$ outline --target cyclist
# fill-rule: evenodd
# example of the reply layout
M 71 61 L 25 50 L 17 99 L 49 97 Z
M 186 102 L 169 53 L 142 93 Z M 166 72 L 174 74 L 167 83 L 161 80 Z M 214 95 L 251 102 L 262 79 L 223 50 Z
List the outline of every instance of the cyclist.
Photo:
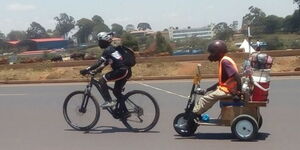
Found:
M 205 112 L 213 106 L 218 100 L 232 97 L 234 99 L 239 99 L 239 97 L 241 89 L 241 80 L 240 76 L 238 72 L 237 66 L 233 60 L 229 57 L 224 55 L 227 53 L 227 47 L 224 41 L 218 40 L 211 42 L 208 47 L 209 57 L 208 56 L 209 61 L 214 62 L 218 61 L 219 63 L 219 82 L 207 89 L 203 89 L 200 93 L 205 94 L 199 100 L 195 102 L 195 105 L 192 113 L 188 115 L 186 119 L 188 120 L 188 121 L 182 124 L 178 124 L 177 127 L 183 128 L 187 128 L 190 123 L 196 119 L 194 118 L 199 119 L 200 118 L 196 116 L 199 116 Z
M 113 93 L 117 99 L 120 103 L 121 108 L 124 112 L 121 113 L 126 117 L 130 115 L 127 110 L 125 106 L 125 104 L 122 93 L 122 90 L 125 85 L 127 81 L 131 76 L 132 75 L 131 68 L 131 67 L 125 65 L 124 62 L 123 58 L 120 52 L 119 51 L 123 48 L 121 47 L 115 47 L 111 45 L 111 43 L 113 39 L 113 33 L 101 32 L 97 34 L 98 44 L 101 49 L 104 49 L 102 56 L 98 60 L 96 63 L 86 69 L 80 70 L 80 74 L 85 75 L 89 73 L 91 71 L 97 69 L 101 70 L 108 65 L 111 65 L 112 71 L 109 72 L 105 74 L 100 78 L 99 83 L 101 87 L 101 88 L 100 92 L 105 101 L 101 106 L 102 108 L 106 108 L 115 106 L 116 102 L 112 100 L 112 99 L 109 93 L 108 88 L 107 82 L 110 81 L 115 81 Z

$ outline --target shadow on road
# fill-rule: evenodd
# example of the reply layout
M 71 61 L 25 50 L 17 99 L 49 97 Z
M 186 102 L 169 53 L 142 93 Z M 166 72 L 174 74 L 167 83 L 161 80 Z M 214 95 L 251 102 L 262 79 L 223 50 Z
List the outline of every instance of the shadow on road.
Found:
M 139 132 L 134 132 L 126 128 L 121 128 L 109 126 L 100 126 L 98 127 L 97 127 L 88 131 L 84 131 L 85 134 L 98 134 L 113 133 L 127 132 L 130 133 L 160 133 L 159 131 L 155 131 Z M 76 131 L 78 130 L 71 129 L 67 129 L 64 131 Z
M 233 142 L 244 142 L 246 141 L 241 141 L 237 139 L 230 133 L 198 133 L 193 136 L 189 137 L 182 137 L 178 135 L 174 135 L 177 136 L 175 139 L 193 139 L 210 140 L 231 140 Z M 254 140 L 248 142 L 256 142 L 266 140 L 270 134 L 268 133 L 258 133 L 257 138 Z

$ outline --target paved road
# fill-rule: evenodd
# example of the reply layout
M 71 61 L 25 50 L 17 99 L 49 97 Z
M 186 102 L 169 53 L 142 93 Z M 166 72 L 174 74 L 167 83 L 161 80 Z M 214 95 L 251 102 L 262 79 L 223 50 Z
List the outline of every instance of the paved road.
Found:
M 264 123 L 260 131 L 258 140 L 253 142 L 239 142 L 234 139 L 230 133 L 230 128 L 226 127 L 199 127 L 195 136 L 188 138 L 178 137 L 172 127 L 173 118 L 179 113 L 183 111 L 185 104 L 184 98 L 161 91 L 132 82 L 128 83 L 127 90 L 138 89 L 145 90 L 152 94 L 157 100 L 161 109 L 161 116 L 158 124 L 151 132 L 145 133 L 134 133 L 130 132 L 117 120 L 112 119 L 105 111 L 102 111 L 102 115 L 95 131 L 87 133 L 72 130 L 65 122 L 62 113 L 62 107 L 63 101 L 67 94 L 75 90 L 84 88 L 84 84 L 47 84 L 25 85 L 0 85 L 0 149 L 7 150 L 82 150 L 105 149 L 112 150 L 116 149 L 141 150 L 166 150 L 201 149 L 205 150 L 226 149 L 263 150 L 267 149 L 274 150 L 294 150 L 299 149 L 300 143 L 300 132 L 299 128 L 300 120 L 300 95 L 299 90 L 300 78 L 295 77 L 287 79 L 276 78 L 272 80 L 270 97 L 271 101 L 267 108 L 262 108 L 262 114 L 264 118 Z M 190 80 L 181 80 L 179 81 L 159 81 L 143 82 L 149 85 L 177 93 L 177 94 L 187 96 L 191 87 Z M 220 109 L 216 106 L 209 111 L 210 116 L 217 116 Z M 203 88 L 212 83 L 210 79 L 203 82 Z

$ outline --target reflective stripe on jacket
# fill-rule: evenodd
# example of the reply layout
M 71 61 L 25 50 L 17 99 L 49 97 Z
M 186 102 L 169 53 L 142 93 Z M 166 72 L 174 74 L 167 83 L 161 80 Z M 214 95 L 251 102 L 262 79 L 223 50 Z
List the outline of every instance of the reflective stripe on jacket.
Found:
M 238 69 L 236 64 L 230 57 L 226 56 L 225 56 L 220 60 L 219 65 L 219 83 L 218 88 L 225 92 L 226 93 L 236 93 L 237 89 L 237 83 L 233 77 L 231 77 L 224 82 L 222 82 L 222 64 L 223 60 L 227 60 L 228 61 L 233 65 L 234 69 L 238 72 Z

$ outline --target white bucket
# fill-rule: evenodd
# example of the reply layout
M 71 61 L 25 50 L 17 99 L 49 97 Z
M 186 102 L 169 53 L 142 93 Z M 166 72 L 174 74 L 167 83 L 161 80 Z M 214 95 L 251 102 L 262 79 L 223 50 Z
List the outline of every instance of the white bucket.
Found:
M 259 70 L 254 70 L 252 76 L 253 81 L 256 82 L 261 82 L 263 83 L 270 82 L 270 69 L 261 69 Z

